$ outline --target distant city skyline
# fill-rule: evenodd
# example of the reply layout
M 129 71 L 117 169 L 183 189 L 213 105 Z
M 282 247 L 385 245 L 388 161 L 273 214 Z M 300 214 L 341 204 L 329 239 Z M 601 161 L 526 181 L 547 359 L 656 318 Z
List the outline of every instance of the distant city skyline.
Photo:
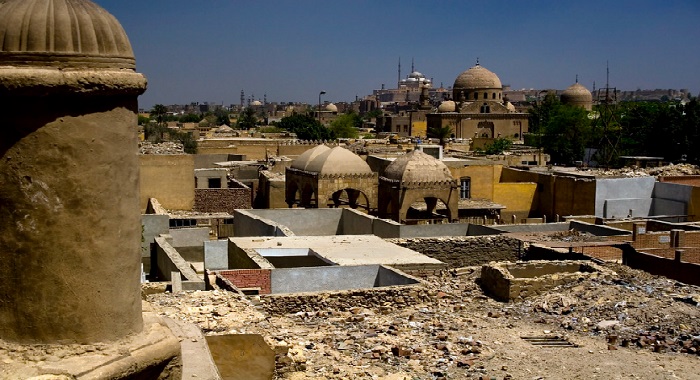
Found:
M 700 89 L 700 45 L 693 39 L 700 14 L 700 2 L 693 0 L 665 1 L 539 1 L 523 2 L 501 1 L 480 2 L 448 1 L 429 3 L 414 1 L 356 1 L 350 2 L 292 1 L 228 1 L 198 2 L 178 0 L 95 0 L 120 20 L 130 38 L 137 60 L 137 70 L 149 78 L 149 90 L 139 98 L 140 108 L 149 108 L 156 104 L 183 104 L 195 101 L 228 105 L 240 103 L 240 92 L 273 102 L 302 102 L 316 104 L 320 90 L 326 92 L 322 99 L 335 102 L 350 101 L 369 94 L 383 84 L 388 88 L 395 87 L 398 79 L 397 62 L 401 57 L 403 78 L 410 73 L 412 58 L 416 69 L 434 80 L 434 86 L 451 86 L 458 74 L 479 62 L 512 88 L 563 89 L 575 82 L 576 76 L 588 88 L 605 86 L 607 61 L 610 67 L 610 85 L 622 90 L 669 88 L 687 88 L 696 97 Z

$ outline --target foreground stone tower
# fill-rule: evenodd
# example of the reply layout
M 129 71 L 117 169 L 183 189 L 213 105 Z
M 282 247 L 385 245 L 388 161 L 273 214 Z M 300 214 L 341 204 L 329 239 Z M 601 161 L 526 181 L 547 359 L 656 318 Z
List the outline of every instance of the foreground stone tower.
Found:
M 0 5 L 0 339 L 21 343 L 86 343 L 116 340 L 143 331 L 140 292 L 140 217 L 138 200 L 137 97 L 146 90 L 146 79 L 135 71 L 135 60 L 128 38 L 118 21 L 103 9 L 88 0 L 5 0 Z

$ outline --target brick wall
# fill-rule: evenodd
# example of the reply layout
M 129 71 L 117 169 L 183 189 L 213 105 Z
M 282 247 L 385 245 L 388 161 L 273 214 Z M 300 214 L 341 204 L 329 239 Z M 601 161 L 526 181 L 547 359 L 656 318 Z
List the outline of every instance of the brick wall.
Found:
M 671 258 L 660 257 L 654 254 L 649 254 L 641 252 L 630 251 L 625 253 L 624 258 L 624 263 L 630 267 L 636 269 L 640 269 L 655 275 L 659 275 L 663 276 L 692 285 L 700 285 L 700 265 L 681 261 L 680 263 Z
M 672 176 L 660 177 L 659 180 L 661 182 L 666 182 L 680 184 L 688 185 L 698 187 L 700 187 L 700 176 L 696 175 L 690 175 L 686 176 Z
M 232 214 L 235 209 L 251 209 L 251 188 L 231 188 L 229 189 L 195 189 L 195 194 L 194 211 L 209 213 L 224 212 Z
M 267 269 L 242 269 L 240 270 L 229 270 L 217 272 L 219 276 L 223 277 L 238 288 L 260 288 L 260 294 L 271 294 L 271 270 Z

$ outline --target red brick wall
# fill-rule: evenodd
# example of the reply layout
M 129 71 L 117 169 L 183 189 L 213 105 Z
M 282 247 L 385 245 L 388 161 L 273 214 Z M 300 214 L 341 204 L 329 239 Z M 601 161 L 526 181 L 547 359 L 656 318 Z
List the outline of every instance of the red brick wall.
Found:
M 666 182 L 680 184 L 688 185 L 698 187 L 700 187 L 700 176 L 696 175 L 691 175 L 687 176 L 674 176 L 660 177 L 659 180 L 661 182 Z
M 239 270 L 233 270 L 219 271 L 218 274 L 226 279 L 238 288 L 260 288 L 260 294 L 271 294 L 271 270 L 267 269 L 241 269 Z

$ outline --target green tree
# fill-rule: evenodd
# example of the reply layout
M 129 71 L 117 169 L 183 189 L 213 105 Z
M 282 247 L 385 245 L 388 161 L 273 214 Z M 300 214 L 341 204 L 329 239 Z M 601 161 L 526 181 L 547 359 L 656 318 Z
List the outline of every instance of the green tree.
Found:
M 280 128 L 296 134 L 298 139 L 305 140 L 334 140 L 335 138 L 334 132 L 320 124 L 315 118 L 307 114 L 293 114 L 293 115 L 282 118 L 277 125 Z
M 179 118 L 179 122 L 184 123 L 197 123 L 201 121 L 202 120 L 202 116 L 198 114 L 193 113 L 189 113 L 184 115 L 183 115 Z
M 500 137 L 495 139 L 492 143 L 488 144 L 484 147 L 484 151 L 486 154 L 493 155 L 501 154 L 506 151 L 511 147 L 512 143 L 511 139 Z
M 552 162 L 567 165 L 571 165 L 578 161 L 583 160 L 586 146 L 590 146 L 591 138 L 591 126 L 587 111 L 580 107 L 565 105 L 560 104 L 554 108 L 549 116 L 547 125 L 542 125 L 543 131 L 543 143 L 545 152 L 549 154 Z
M 335 120 L 330 123 L 330 128 L 334 133 L 337 138 L 357 138 L 359 135 L 358 129 L 362 126 L 362 119 L 356 113 L 352 112 L 351 113 L 345 114 L 338 116 Z
M 142 126 L 147 124 L 151 121 L 149 117 L 141 115 L 138 115 L 138 125 L 142 125 Z
M 452 133 L 452 128 L 449 126 L 443 126 L 441 127 L 437 127 L 429 128 L 427 132 L 427 137 L 431 138 L 435 138 L 439 139 L 439 144 L 444 147 L 447 140 L 451 137 Z
M 258 121 L 255 110 L 251 107 L 246 107 L 243 111 L 239 116 L 237 123 L 237 128 L 245 130 L 251 129 L 257 127 Z
M 382 116 L 384 112 L 380 109 L 375 109 L 365 113 L 362 115 L 362 119 L 368 121 L 372 119 L 375 119 Z
M 155 119 L 157 123 L 162 124 L 166 122 L 167 113 L 167 109 L 164 105 L 160 104 L 155 104 L 150 113 L 152 118 L 156 118 Z

